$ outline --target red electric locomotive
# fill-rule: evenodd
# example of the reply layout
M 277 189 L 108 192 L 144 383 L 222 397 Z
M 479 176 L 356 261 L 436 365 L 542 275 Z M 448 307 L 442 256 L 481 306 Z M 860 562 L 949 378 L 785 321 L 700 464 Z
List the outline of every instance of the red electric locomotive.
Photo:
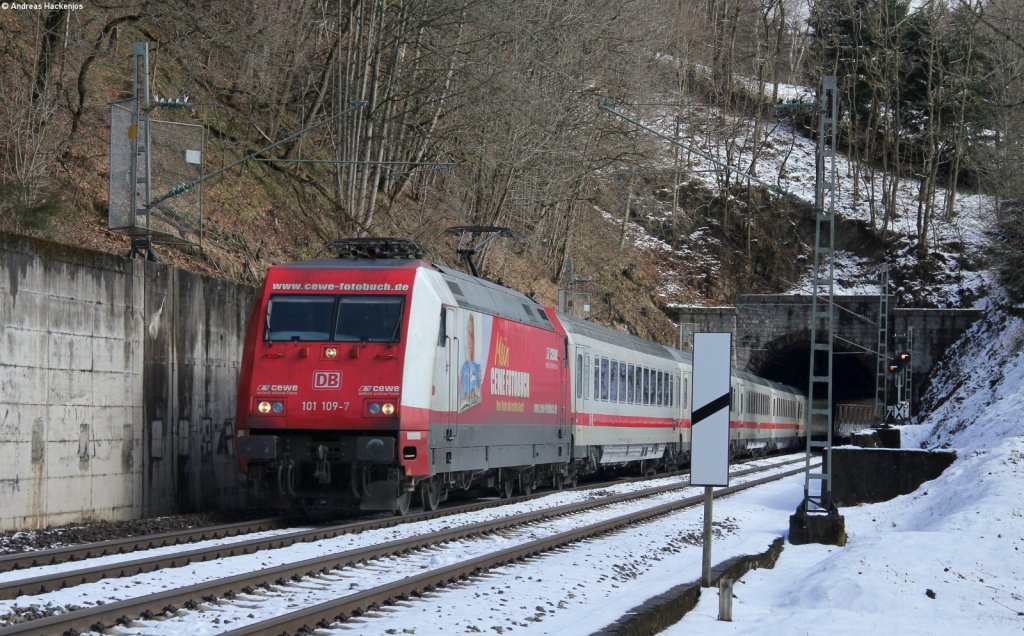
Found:
M 271 267 L 250 318 L 241 372 L 238 408 L 239 459 L 259 500 L 274 505 L 299 504 L 303 507 L 406 511 L 418 487 L 425 508 L 435 509 L 448 488 L 484 483 L 509 496 L 517 484 L 526 491 L 558 468 L 559 478 L 568 478 L 569 428 L 565 407 L 567 390 L 566 342 L 541 306 L 518 292 L 423 261 L 417 245 L 392 238 L 338 242 L 343 258 L 321 259 Z
M 357 239 L 332 243 L 339 256 L 271 267 L 251 314 L 241 369 L 238 408 L 238 458 L 258 502 L 274 507 L 407 511 L 417 490 L 425 509 L 435 509 L 451 489 L 492 488 L 504 497 L 545 484 L 557 487 L 605 467 L 635 465 L 644 471 L 683 464 L 690 452 L 690 407 L 687 396 L 693 371 L 689 354 L 555 312 L 520 293 L 482 279 L 424 261 L 419 245 L 398 239 Z M 745 374 L 733 374 L 734 428 L 731 444 L 737 454 L 797 446 L 803 437 L 804 398 L 794 389 Z

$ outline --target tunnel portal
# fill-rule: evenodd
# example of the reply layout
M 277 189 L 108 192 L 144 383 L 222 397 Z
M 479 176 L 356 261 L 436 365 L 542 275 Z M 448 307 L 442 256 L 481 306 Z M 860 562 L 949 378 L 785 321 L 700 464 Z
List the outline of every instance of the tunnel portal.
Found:
M 747 367 L 749 371 L 766 378 L 792 386 L 804 392 L 808 390 L 810 345 L 805 333 L 805 338 L 792 342 L 768 346 L 758 355 L 752 355 Z M 874 355 L 856 351 L 846 350 L 836 346 L 833 357 L 833 401 L 837 403 L 862 403 L 874 400 L 876 395 L 876 361 Z M 814 395 L 814 399 L 824 399 L 826 395 Z

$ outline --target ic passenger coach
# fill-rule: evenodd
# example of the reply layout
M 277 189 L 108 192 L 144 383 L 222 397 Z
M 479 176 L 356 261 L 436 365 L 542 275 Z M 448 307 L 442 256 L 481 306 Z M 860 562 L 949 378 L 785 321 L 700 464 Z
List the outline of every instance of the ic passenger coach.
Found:
M 408 511 L 415 494 L 425 509 L 434 509 L 454 489 L 490 489 L 505 497 L 546 485 L 558 488 L 605 467 L 631 466 L 645 472 L 682 465 L 689 460 L 691 355 L 546 308 L 519 292 L 424 260 L 417 244 L 399 239 L 357 239 L 332 243 L 338 256 L 271 267 L 250 316 L 240 377 L 238 408 L 238 457 L 253 494 L 261 503 L 279 507 Z M 805 398 L 795 389 L 743 373 L 733 374 L 732 450 L 739 455 L 802 444 Z

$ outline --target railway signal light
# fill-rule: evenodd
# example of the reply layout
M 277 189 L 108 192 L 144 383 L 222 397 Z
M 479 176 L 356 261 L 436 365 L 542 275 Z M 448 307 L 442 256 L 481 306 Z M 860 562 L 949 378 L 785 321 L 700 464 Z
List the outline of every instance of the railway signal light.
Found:
M 890 373 L 896 373 L 907 367 L 911 358 L 910 354 L 906 352 L 900 352 L 895 355 L 895 360 L 889 364 L 888 369 Z

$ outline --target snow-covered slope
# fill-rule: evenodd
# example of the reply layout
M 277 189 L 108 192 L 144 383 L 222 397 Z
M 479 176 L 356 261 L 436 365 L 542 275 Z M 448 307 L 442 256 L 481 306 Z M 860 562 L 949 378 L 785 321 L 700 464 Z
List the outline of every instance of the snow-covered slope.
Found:
M 717 594 L 706 594 L 697 609 L 667 634 L 954 634 L 985 635 L 1024 634 L 1024 319 L 990 303 L 986 317 L 972 328 L 949 354 L 924 401 L 934 408 L 915 425 L 903 428 L 904 447 L 949 447 L 958 451 L 958 460 L 938 478 L 921 486 L 916 492 L 887 502 L 841 509 L 850 539 L 847 547 L 787 545 L 775 569 L 750 572 L 735 588 L 733 623 L 717 622 Z
M 772 184 L 804 203 L 815 201 L 816 143 L 785 118 L 766 122 L 756 162 L 752 163 L 755 141 L 751 136 L 756 126 L 753 119 L 731 115 L 712 107 L 692 103 L 680 119 L 681 142 L 698 153 L 683 153 L 691 172 L 683 172 L 683 180 L 719 192 L 723 173 L 706 155 L 743 172 L 755 172 L 759 179 Z M 985 229 L 991 227 L 996 201 L 985 194 L 960 191 L 955 196 L 952 216 L 937 212 L 928 235 L 932 255 L 927 268 L 936 282 L 925 285 L 910 276 L 902 286 L 890 290 L 904 304 L 923 302 L 940 307 L 955 307 L 982 297 L 992 278 L 979 262 L 989 240 Z M 836 155 L 837 182 L 835 208 L 839 221 L 836 231 L 843 232 L 843 222 L 870 224 L 874 207 L 874 229 L 882 231 L 881 193 L 883 177 L 879 171 L 870 182 L 862 170 L 858 176 L 848 159 L 840 150 Z M 916 255 L 918 199 L 921 184 L 917 178 L 902 178 L 896 198 L 897 214 L 888 228 L 890 241 L 886 258 L 891 268 L 911 273 L 921 272 Z M 837 294 L 878 293 L 878 267 L 860 256 L 837 251 Z M 715 261 L 689 245 L 682 245 L 677 254 L 662 256 L 672 262 L 686 262 L 699 269 L 704 262 L 714 267 Z M 667 108 L 646 124 L 668 136 L 672 136 L 678 112 Z M 812 90 L 784 84 L 779 88 L 781 99 L 813 101 Z M 664 298 L 674 298 L 679 284 L 673 272 L 666 272 Z M 664 152 L 657 161 L 665 169 L 672 167 L 674 159 L 669 143 L 664 143 Z M 640 248 L 665 250 L 664 243 L 652 248 L 650 239 L 639 237 L 632 227 L 630 233 Z M 810 286 L 807 275 L 794 286 L 793 293 L 801 293 Z M 940 206 L 951 193 L 939 188 L 935 196 Z M 614 215 L 605 213 L 610 222 L 621 223 Z M 658 220 L 658 211 L 649 211 L 652 220 Z M 672 210 L 662 209 L 664 221 Z M 725 152 L 730 139 L 731 152 Z

